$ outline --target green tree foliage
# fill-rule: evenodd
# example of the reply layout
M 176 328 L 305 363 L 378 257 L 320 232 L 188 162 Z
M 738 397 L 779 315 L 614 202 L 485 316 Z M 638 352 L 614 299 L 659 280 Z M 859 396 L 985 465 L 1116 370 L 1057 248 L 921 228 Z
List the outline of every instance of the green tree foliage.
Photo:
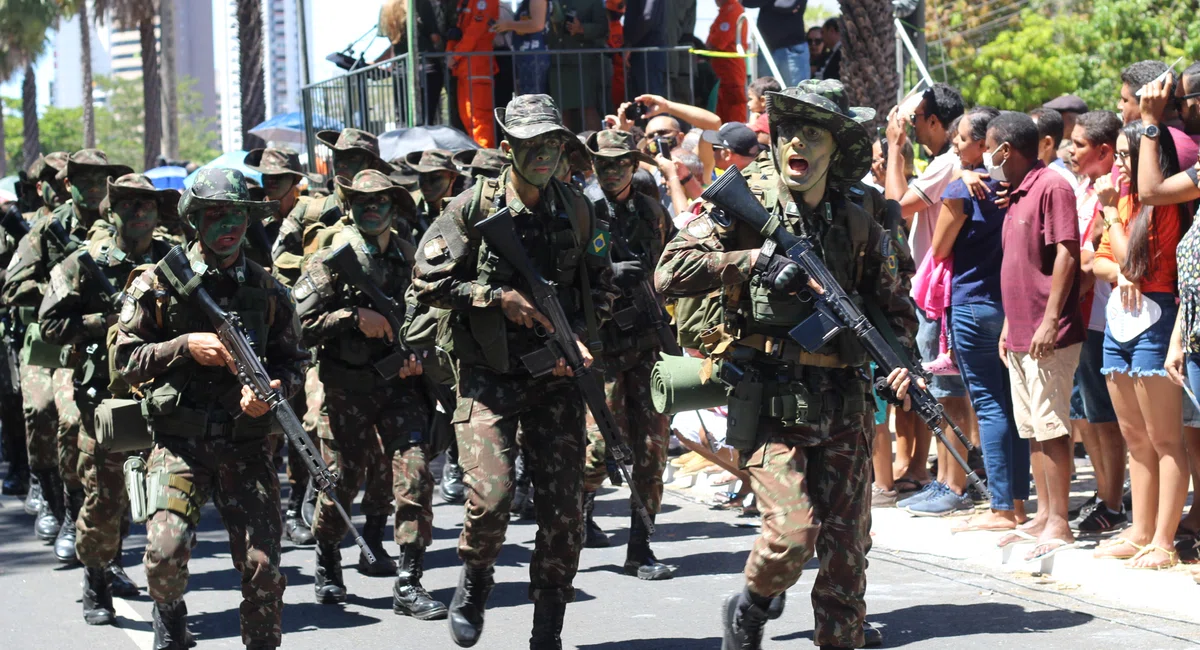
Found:
M 1119 94 L 1121 69 L 1136 61 L 1154 59 L 1170 63 L 1182 55 L 1186 58 L 1177 71 L 1200 57 L 1200 25 L 1194 18 L 1199 4 L 1194 0 L 1100 0 L 1067 4 L 1037 2 L 1020 11 L 1019 17 L 1001 17 L 1005 29 L 990 33 L 988 42 L 977 43 L 968 38 L 942 38 L 943 50 L 931 52 L 936 76 L 960 88 L 969 104 L 984 104 L 1012 110 L 1028 110 L 1067 92 L 1081 96 L 1092 108 L 1114 109 Z M 943 13 L 943 23 L 953 29 L 972 30 L 960 15 L 957 22 Z M 943 57 L 947 65 L 938 65 Z
M 64 109 L 50 106 L 45 108 L 40 120 L 40 142 L 44 152 L 63 151 L 73 151 L 81 148 L 82 136 L 82 108 Z M 5 130 L 10 135 L 4 143 L 6 156 L 10 164 L 9 171 L 14 174 L 19 169 L 27 169 L 28 165 L 23 156 L 23 121 L 20 110 L 21 102 L 20 98 L 3 98 L 6 109 Z

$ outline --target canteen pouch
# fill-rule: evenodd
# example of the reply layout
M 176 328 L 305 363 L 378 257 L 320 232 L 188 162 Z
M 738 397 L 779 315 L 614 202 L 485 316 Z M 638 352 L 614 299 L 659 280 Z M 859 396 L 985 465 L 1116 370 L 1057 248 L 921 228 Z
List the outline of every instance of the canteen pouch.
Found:
M 124 453 L 148 449 L 154 444 L 147 422 L 142 402 L 130 399 L 103 399 L 95 410 L 95 425 L 97 446 L 106 451 Z
M 742 380 L 736 383 L 729 395 L 726 438 L 726 443 L 739 451 L 747 451 L 755 448 L 759 429 L 759 417 L 763 402 L 764 385 L 759 379 L 756 373 L 746 373 Z
M 129 497 L 131 512 L 132 523 L 144 523 L 150 515 L 147 505 L 147 466 L 145 460 L 137 455 L 126 460 L 123 468 L 124 472 L 126 489 Z
M 29 365 L 53 369 L 69 367 L 71 359 L 72 346 L 65 346 L 55 345 L 45 342 L 41 337 L 39 325 L 36 323 L 32 323 L 27 326 L 23 346 L 23 361 Z
M 727 387 L 713 377 L 705 381 L 701 374 L 705 361 L 700 358 L 662 354 L 661 360 L 655 363 L 651 375 L 651 395 L 654 408 L 660 413 L 670 415 L 680 412 L 712 408 L 726 405 L 729 400 Z

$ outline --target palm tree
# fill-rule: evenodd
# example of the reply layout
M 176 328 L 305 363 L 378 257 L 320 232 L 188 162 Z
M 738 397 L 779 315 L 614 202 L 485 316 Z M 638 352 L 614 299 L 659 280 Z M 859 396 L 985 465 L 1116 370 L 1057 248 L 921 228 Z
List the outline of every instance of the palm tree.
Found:
M 160 0 L 159 8 L 161 69 L 163 97 L 163 124 L 164 138 L 163 155 L 171 161 L 179 157 L 178 110 L 176 68 L 175 64 L 176 30 L 174 14 L 175 0 Z
M 241 120 L 243 135 L 243 148 L 248 150 L 266 145 L 255 135 L 249 133 L 249 129 L 265 121 L 265 91 L 263 43 L 264 27 L 262 13 L 261 0 L 237 0 L 237 7 L 241 103 Z
M 27 167 L 40 155 L 41 151 L 39 125 L 37 111 L 37 96 L 36 73 L 33 59 L 26 59 L 22 89 L 23 140 L 22 155 L 23 165 Z
M 94 8 L 97 16 L 108 15 L 112 21 L 126 28 L 136 25 L 139 33 L 144 107 L 143 134 L 143 168 L 152 168 L 161 154 L 161 144 L 163 127 L 161 85 L 155 30 L 155 19 L 157 12 L 156 0 L 94 0 Z
M 93 98 L 93 76 L 91 54 L 91 26 L 87 0 L 78 0 L 77 9 L 81 33 L 82 100 L 84 148 L 94 148 L 96 144 L 95 124 Z
M 888 111 L 896 102 L 899 79 L 896 72 L 895 47 L 895 35 L 891 0 L 838 0 L 842 10 L 844 53 L 842 59 L 841 78 L 846 87 L 850 104 L 875 108 L 877 112 L 877 122 L 885 119 Z
M 0 15 L 0 81 L 10 79 L 17 70 L 23 70 L 22 104 L 24 140 L 22 151 L 22 164 L 30 164 L 40 152 L 37 106 L 35 62 L 44 50 L 46 42 L 46 31 L 56 23 L 60 10 L 59 4 L 52 0 L 9 0 Z M 0 129 L 0 158 L 5 158 L 3 133 Z M 0 164 L 0 173 L 7 172 L 7 160 Z

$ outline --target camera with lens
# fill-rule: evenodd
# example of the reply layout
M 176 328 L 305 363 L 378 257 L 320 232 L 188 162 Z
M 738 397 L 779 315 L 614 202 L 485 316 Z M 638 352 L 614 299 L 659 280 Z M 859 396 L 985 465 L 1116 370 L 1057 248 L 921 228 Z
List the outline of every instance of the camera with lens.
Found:
M 647 121 L 647 114 L 650 110 L 645 105 L 639 102 L 635 102 L 626 107 L 624 113 L 624 117 L 629 120 L 640 126 L 644 126 Z

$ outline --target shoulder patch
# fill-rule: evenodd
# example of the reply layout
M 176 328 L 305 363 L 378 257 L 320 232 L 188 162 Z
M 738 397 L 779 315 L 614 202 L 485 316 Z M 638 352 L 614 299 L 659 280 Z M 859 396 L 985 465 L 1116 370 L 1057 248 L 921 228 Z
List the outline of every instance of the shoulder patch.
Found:
M 133 318 L 136 312 L 137 300 L 133 294 L 127 294 L 124 299 L 120 313 L 120 322 L 128 324 Z
M 690 221 L 685 230 L 689 235 L 697 239 L 704 239 L 710 237 L 714 231 L 714 225 L 711 219 L 707 215 L 702 215 Z
M 422 253 L 427 262 L 433 264 L 439 264 L 447 254 L 448 248 L 445 238 L 439 234 L 424 243 L 422 247 Z
M 298 301 L 302 301 L 312 294 L 316 289 L 315 283 L 310 275 L 306 274 L 298 281 L 293 291 L 294 298 Z
M 607 255 L 610 244 L 611 235 L 608 231 L 597 228 L 593 232 L 588 249 L 589 254 L 599 257 L 603 257 Z
M 718 27 L 720 31 L 724 32 L 728 32 L 730 30 L 730 26 L 728 22 L 722 22 L 724 23 L 720 23 Z

